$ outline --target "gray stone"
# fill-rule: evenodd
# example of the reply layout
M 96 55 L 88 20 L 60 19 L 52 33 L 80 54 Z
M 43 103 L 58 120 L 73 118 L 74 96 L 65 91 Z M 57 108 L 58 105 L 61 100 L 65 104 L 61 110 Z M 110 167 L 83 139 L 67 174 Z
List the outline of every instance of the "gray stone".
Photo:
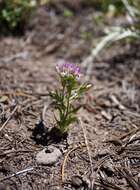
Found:
M 82 186 L 83 184 L 82 178 L 79 176 L 72 176 L 71 182 L 72 186 L 77 187 L 77 188 Z
M 55 164 L 62 155 L 61 151 L 57 148 L 53 146 L 48 146 L 48 147 L 43 149 L 43 150 L 38 153 L 37 152 L 36 159 L 37 163 L 40 164 L 47 165 L 51 165 Z

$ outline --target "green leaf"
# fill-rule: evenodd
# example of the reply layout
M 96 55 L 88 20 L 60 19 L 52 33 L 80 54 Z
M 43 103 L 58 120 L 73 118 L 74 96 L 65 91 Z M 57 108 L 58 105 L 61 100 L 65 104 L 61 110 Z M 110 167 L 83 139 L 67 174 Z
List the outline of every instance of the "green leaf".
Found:
M 75 116 L 69 116 L 66 120 L 66 125 L 68 126 L 74 122 L 78 120 L 77 119 Z
M 67 9 L 65 9 L 63 13 L 64 17 L 72 17 L 73 16 L 73 12 L 71 10 Z

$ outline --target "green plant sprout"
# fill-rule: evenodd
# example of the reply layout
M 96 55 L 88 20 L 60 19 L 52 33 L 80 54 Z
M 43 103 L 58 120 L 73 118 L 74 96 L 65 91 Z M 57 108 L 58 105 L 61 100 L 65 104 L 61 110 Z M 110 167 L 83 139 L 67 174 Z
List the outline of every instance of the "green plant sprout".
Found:
M 83 93 L 87 91 L 93 85 L 89 84 L 85 84 L 87 83 L 80 84 L 79 78 L 81 77 L 80 68 L 71 63 L 67 62 L 64 61 L 56 66 L 56 69 L 59 76 L 60 77 L 61 89 L 57 90 L 53 91 L 55 92 L 50 92 L 50 96 L 52 100 L 52 105 L 53 103 L 54 107 L 58 112 L 58 116 L 55 115 L 56 124 L 57 130 L 58 128 L 61 135 L 62 133 L 62 135 L 68 131 L 68 126 L 77 120 L 76 114 L 78 110 L 79 110 L 81 106 L 74 106 L 74 104 L 75 100 L 79 99 Z
M 0 0 L 0 23 L 7 26 L 10 31 L 15 29 L 20 25 L 22 26 L 27 21 L 29 17 L 28 17 L 31 13 L 33 9 L 37 6 L 37 0 L 5 0 L 7 1 L 2 0 L 1 2 Z

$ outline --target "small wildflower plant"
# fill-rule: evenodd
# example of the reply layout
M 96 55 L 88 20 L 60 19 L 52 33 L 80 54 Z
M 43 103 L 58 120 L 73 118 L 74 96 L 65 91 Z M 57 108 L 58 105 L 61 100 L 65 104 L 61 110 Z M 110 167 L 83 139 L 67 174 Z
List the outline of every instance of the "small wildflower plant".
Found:
M 52 99 L 52 103 L 54 106 L 54 107 L 58 112 L 58 116 L 55 116 L 56 124 L 56 125 L 62 135 L 68 131 L 68 126 L 77 120 L 76 114 L 78 110 L 79 110 L 81 106 L 74 106 L 74 104 L 75 100 L 79 99 L 83 93 L 87 91 L 91 86 L 91 84 L 85 84 L 87 83 L 81 84 L 80 83 L 80 79 L 81 75 L 80 68 L 73 64 L 68 62 L 63 61 L 55 67 L 60 78 L 61 88 L 61 89 L 50 92 L 50 96 Z

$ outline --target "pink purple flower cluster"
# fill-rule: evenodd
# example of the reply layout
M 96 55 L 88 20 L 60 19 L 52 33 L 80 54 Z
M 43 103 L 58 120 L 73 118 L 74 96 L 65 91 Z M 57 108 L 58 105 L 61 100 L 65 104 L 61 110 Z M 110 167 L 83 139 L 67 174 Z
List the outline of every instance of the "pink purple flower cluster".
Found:
M 71 75 L 75 77 L 77 79 L 81 78 L 80 77 L 80 68 L 77 66 L 69 62 L 65 61 L 61 61 L 56 67 L 58 73 L 62 76 L 67 76 Z

